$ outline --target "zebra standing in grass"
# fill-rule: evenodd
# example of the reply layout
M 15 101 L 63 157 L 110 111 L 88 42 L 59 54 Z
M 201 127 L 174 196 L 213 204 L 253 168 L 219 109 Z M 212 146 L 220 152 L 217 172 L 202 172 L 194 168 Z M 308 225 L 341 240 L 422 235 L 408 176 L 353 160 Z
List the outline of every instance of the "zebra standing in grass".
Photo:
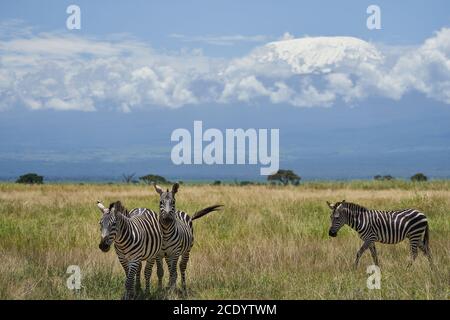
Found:
M 120 201 L 114 202 L 107 208 L 98 200 L 97 205 L 103 214 L 100 221 L 101 237 L 99 248 L 104 252 L 108 252 L 113 242 L 119 260 L 125 272 L 126 278 L 124 299 L 130 299 L 135 298 L 141 289 L 140 284 L 140 277 L 142 265 L 142 261 L 147 261 L 144 273 L 145 274 L 146 294 L 149 293 L 152 268 L 162 245 L 162 235 L 161 230 L 156 213 L 145 208 L 137 208 L 129 212 L 123 207 Z
M 426 216 L 417 210 L 413 209 L 409 209 L 394 211 L 389 211 L 369 210 L 359 205 L 352 203 L 348 203 L 344 201 L 333 204 L 326 202 L 332 211 L 331 218 L 331 226 L 329 230 L 329 236 L 336 237 L 339 230 L 345 223 L 358 232 L 364 243 L 357 253 L 355 265 L 357 268 L 361 255 L 369 248 L 375 264 L 378 265 L 378 259 L 375 246 L 375 242 L 379 242 L 387 244 L 393 244 L 398 243 L 408 238 L 410 242 L 411 261 L 408 266 L 410 266 L 417 256 L 418 252 L 418 247 L 426 256 L 432 266 L 432 259 L 429 244 L 429 228 Z
M 194 242 L 192 221 L 201 217 L 213 211 L 218 211 L 221 205 L 216 205 L 205 208 L 195 213 L 192 218 L 184 212 L 176 210 L 175 205 L 175 195 L 179 189 L 179 184 L 175 183 L 170 192 L 168 188 L 164 193 L 162 188 L 154 184 L 154 188 L 160 194 L 160 224 L 163 237 L 163 241 L 160 258 L 157 259 L 158 266 L 158 277 L 160 282 L 163 276 L 162 257 L 165 258 L 169 271 L 169 287 L 172 291 L 176 286 L 177 274 L 177 263 L 181 255 L 181 260 L 179 266 L 181 275 L 182 289 L 185 294 L 186 290 L 185 272 L 189 258 L 190 252 Z

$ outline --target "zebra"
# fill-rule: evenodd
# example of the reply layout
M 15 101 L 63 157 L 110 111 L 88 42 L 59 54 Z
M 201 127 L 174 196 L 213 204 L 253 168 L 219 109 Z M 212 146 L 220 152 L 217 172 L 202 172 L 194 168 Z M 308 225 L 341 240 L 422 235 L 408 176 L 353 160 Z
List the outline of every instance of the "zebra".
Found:
M 408 237 L 410 245 L 411 260 L 408 265 L 409 268 L 418 255 L 418 247 L 426 256 L 431 266 L 433 266 L 431 252 L 429 246 L 429 228 L 426 216 L 420 211 L 413 209 L 408 209 L 392 211 L 369 210 L 357 204 L 347 202 L 343 201 L 332 204 L 327 201 L 328 206 L 332 210 L 331 217 L 331 226 L 329 230 L 329 236 L 336 237 L 338 232 L 345 223 L 358 232 L 360 237 L 364 242 L 362 246 L 357 253 L 355 263 L 355 268 L 357 268 L 361 256 L 369 248 L 375 265 L 379 266 L 375 242 L 390 244 L 396 244 Z
M 179 188 L 179 184 L 175 183 L 170 192 L 168 188 L 165 192 L 159 185 L 154 184 L 154 188 L 160 196 L 160 211 L 159 218 L 163 239 L 161 253 L 157 260 L 158 276 L 160 282 L 164 274 L 162 263 L 164 257 L 169 270 L 169 289 L 174 290 L 176 285 L 177 277 L 177 266 L 179 258 L 182 257 L 179 265 L 181 276 L 181 280 L 183 293 L 186 293 L 186 286 L 185 273 L 191 250 L 194 241 L 192 221 L 197 219 L 211 212 L 220 210 L 223 205 L 214 205 L 198 211 L 191 217 L 183 211 L 176 210 L 175 203 L 175 195 Z
M 99 247 L 103 252 L 108 252 L 113 242 L 116 253 L 125 273 L 126 278 L 123 299 L 134 299 L 141 290 L 140 277 L 142 265 L 142 261 L 147 260 L 144 273 L 145 277 L 145 294 L 149 295 L 152 268 L 162 246 L 162 235 L 157 215 L 154 211 L 149 210 L 145 208 L 136 208 L 129 212 L 123 206 L 120 201 L 112 202 L 108 209 L 98 200 L 97 205 L 103 214 L 100 221 L 101 239 Z

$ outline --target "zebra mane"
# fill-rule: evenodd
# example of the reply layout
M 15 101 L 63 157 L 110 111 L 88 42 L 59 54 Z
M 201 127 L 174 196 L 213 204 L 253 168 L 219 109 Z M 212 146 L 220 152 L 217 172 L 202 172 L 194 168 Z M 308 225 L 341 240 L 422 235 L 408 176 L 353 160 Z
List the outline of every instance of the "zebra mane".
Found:
M 128 216 L 128 210 L 122 205 L 121 201 L 117 201 L 112 203 L 111 203 L 109 207 L 109 211 L 111 211 L 113 207 L 116 211 L 121 213 L 126 216 Z
M 349 209 L 351 211 L 360 211 L 362 210 L 367 211 L 368 209 L 358 204 L 353 203 L 349 202 L 341 202 L 340 204 L 345 208 Z

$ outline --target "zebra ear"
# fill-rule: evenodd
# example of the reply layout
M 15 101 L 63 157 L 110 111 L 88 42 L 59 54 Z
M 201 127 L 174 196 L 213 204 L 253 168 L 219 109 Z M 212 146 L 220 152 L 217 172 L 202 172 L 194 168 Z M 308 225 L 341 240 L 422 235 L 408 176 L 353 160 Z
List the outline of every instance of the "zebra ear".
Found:
M 327 201 L 326 202 L 330 209 L 334 209 L 335 205 Z
M 102 203 L 101 201 L 97 200 L 97 205 L 101 212 L 104 213 L 108 213 L 109 211 Z
M 179 183 L 175 183 L 172 188 L 172 194 L 178 193 L 177 192 L 179 188 Z
M 153 185 L 157 193 L 161 195 L 163 193 L 163 189 L 154 183 Z
M 342 200 L 341 204 L 342 203 L 345 203 L 346 200 Z

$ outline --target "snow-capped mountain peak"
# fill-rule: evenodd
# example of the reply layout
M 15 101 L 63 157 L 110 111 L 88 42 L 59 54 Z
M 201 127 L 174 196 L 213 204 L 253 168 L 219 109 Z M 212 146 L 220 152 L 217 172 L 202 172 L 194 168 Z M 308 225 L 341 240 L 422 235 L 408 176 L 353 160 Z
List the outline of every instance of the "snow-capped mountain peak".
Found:
M 315 73 L 325 73 L 342 65 L 354 65 L 369 61 L 374 62 L 381 61 L 383 58 L 380 52 L 371 44 L 358 38 L 350 37 L 306 37 L 302 38 L 289 39 L 271 42 L 253 53 L 253 58 L 262 63 L 272 63 L 282 61 L 286 63 L 291 67 L 291 71 L 298 74 Z

